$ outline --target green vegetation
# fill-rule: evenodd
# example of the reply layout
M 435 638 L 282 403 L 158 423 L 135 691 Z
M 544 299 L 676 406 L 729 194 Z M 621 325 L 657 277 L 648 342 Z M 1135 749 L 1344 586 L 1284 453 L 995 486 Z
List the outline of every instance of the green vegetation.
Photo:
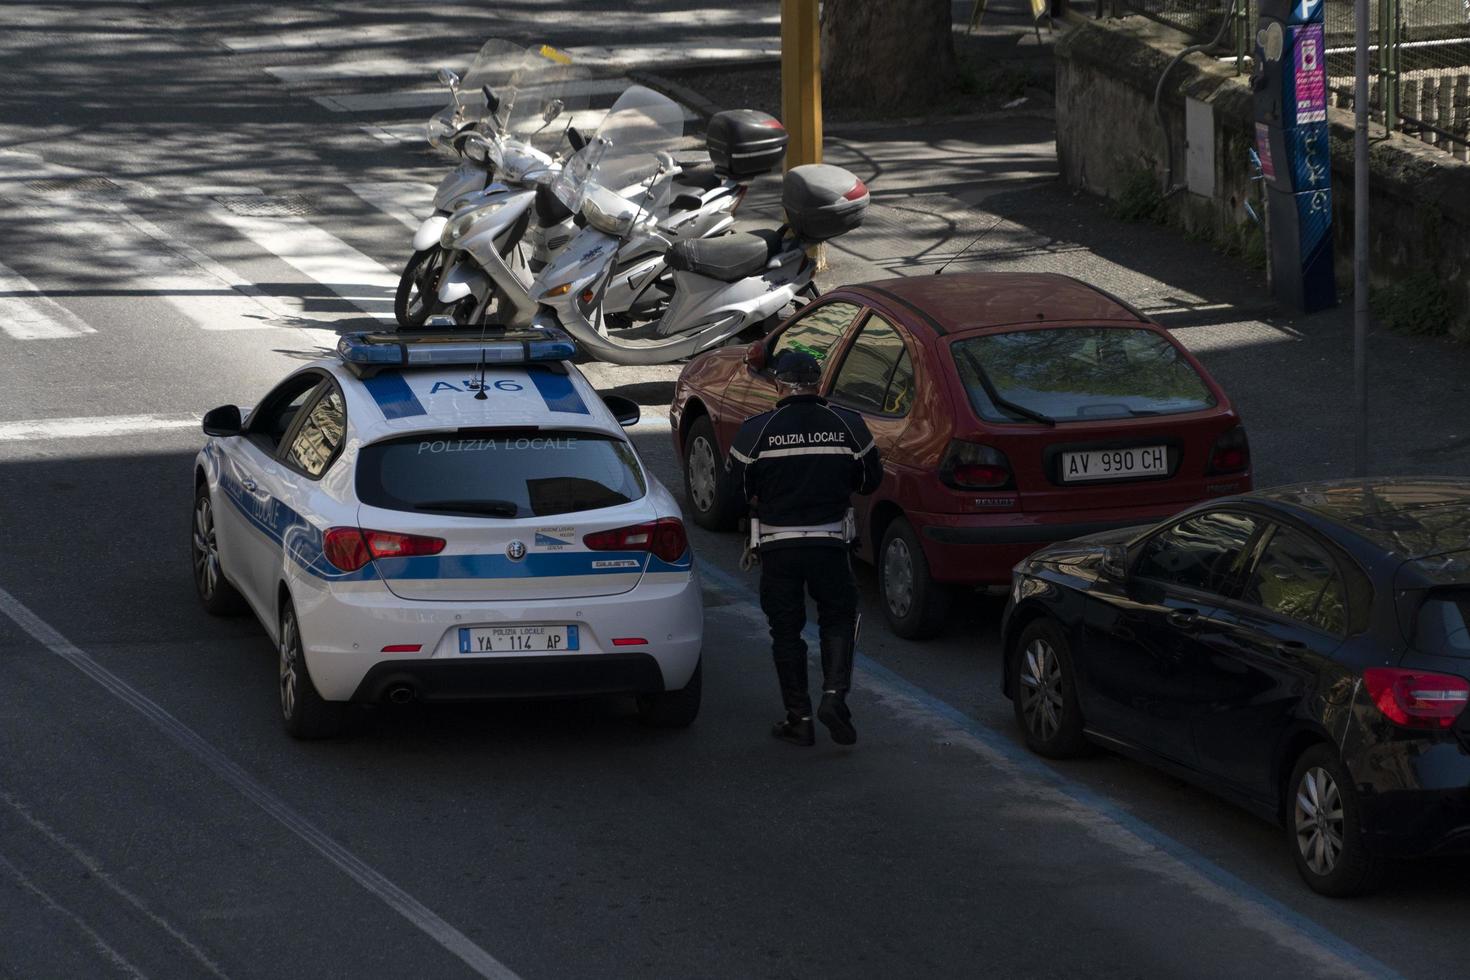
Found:
M 1107 210 L 1112 217 L 1120 221 L 1163 223 L 1167 216 L 1158 176 L 1148 167 L 1140 166 L 1130 170 L 1125 177 L 1119 195 L 1107 202 Z
M 1453 316 L 1450 299 L 1439 280 L 1431 271 L 1421 271 L 1385 286 L 1374 288 L 1370 298 L 1370 307 L 1373 314 L 1394 330 L 1410 334 L 1441 335 L 1448 333 Z

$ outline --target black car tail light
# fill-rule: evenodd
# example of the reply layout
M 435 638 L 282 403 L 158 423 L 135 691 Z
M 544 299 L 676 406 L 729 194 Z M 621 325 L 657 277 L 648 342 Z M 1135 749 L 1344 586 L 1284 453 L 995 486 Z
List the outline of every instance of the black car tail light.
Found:
M 1243 426 L 1238 425 L 1220 435 L 1211 451 L 1206 471 L 1209 475 L 1242 472 L 1250 467 L 1250 449 L 1247 435 Z
M 1401 727 L 1423 729 L 1449 729 L 1470 701 L 1470 682 L 1460 676 L 1407 669 L 1377 667 L 1364 670 L 1364 684 L 1375 706 L 1392 722 Z
M 990 446 L 957 440 L 952 440 L 938 470 L 942 482 L 951 487 L 964 490 L 985 489 L 1006 489 L 1014 486 L 1012 469 L 1004 453 Z

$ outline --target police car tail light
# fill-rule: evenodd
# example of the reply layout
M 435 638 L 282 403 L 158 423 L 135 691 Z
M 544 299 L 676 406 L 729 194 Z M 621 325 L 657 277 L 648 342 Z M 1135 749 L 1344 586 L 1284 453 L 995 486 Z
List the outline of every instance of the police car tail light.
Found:
M 1001 451 L 989 446 L 957 440 L 952 440 L 939 469 L 940 478 L 946 485 L 958 489 L 1003 489 L 1013 485 L 1013 475 L 1008 459 Z
M 376 558 L 413 557 L 438 554 L 446 545 L 445 539 L 440 538 L 347 527 L 333 527 L 324 533 L 323 551 L 328 561 L 335 567 L 343 571 L 356 571 Z
M 687 536 L 682 522 L 675 518 L 662 518 L 657 521 L 591 533 L 583 537 L 584 545 L 592 550 L 607 551 L 646 551 L 667 562 L 674 562 L 683 555 L 688 547 Z

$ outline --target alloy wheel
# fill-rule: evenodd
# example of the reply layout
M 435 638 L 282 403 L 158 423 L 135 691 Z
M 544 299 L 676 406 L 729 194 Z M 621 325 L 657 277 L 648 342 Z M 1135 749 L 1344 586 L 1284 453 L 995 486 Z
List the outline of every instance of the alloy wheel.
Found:
M 883 558 L 883 576 L 884 592 L 889 609 L 895 617 L 901 619 L 909 614 L 914 601 L 914 562 L 907 543 L 899 536 L 891 540 Z
M 196 582 L 202 598 L 211 599 L 215 594 L 220 576 L 220 565 L 215 527 L 213 523 L 211 502 L 207 494 L 201 494 L 196 503 L 193 539 L 193 560 Z
M 1331 774 L 1321 767 L 1313 767 L 1304 773 L 1295 793 L 1294 825 L 1298 846 L 1304 860 L 1313 873 L 1320 876 L 1327 876 L 1335 869 L 1343 849 L 1344 812 L 1339 789 Z
M 1060 660 L 1052 646 L 1043 639 L 1035 639 L 1025 648 L 1020 681 L 1023 716 L 1030 731 L 1044 742 L 1050 740 L 1060 729 L 1063 704 Z
M 691 496 L 695 507 L 702 513 L 706 513 L 713 509 L 715 502 L 717 478 L 715 453 L 707 440 L 702 436 L 698 436 L 692 442 L 688 453 L 687 466 Z
M 294 615 L 289 613 L 282 620 L 279 646 L 280 660 L 280 700 L 283 716 L 288 719 L 294 716 L 298 694 L 299 674 L 299 652 L 298 633 Z

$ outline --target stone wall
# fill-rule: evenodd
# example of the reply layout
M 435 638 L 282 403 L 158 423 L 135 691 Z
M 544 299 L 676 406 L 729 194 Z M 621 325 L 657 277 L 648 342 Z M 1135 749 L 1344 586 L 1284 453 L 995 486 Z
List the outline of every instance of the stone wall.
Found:
M 1074 19 L 1055 49 L 1057 140 L 1061 173 L 1071 186 L 1115 199 L 1127 192 L 1143 169 L 1162 181 L 1172 145 L 1174 191 L 1163 202 L 1170 220 L 1192 232 L 1224 242 L 1237 241 L 1250 226 L 1245 201 L 1261 207 L 1260 185 L 1251 186 L 1249 154 L 1254 132 L 1253 99 L 1245 76 L 1236 76 L 1233 65 L 1195 54 L 1172 69 L 1160 100 L 1168 127 L 1168 143 L 1153 107 L 1154 90 L 1167 64 L 1187 43 L 1180 33 L 1137 16 L 1114 20 Z M 1446 292 L 1453 312 L 1450 331 L 1470 340 L 1470 164 L 1399 133 L 1385 138 L 1381 125 L 1372 128 L 1370 201 L 1372 231 L 1370 261 L 1375 290 L 1418 276 L 1432 276 Z M 1353 116 L 1334 107 L 1329 110 L 1332 138 L 1335 252 L 1340 296 L 1351 303 Z M 1186 99 L 1196 99 L 1213 118 L 1213 175 L 1207 196 L 1186 189 Z

